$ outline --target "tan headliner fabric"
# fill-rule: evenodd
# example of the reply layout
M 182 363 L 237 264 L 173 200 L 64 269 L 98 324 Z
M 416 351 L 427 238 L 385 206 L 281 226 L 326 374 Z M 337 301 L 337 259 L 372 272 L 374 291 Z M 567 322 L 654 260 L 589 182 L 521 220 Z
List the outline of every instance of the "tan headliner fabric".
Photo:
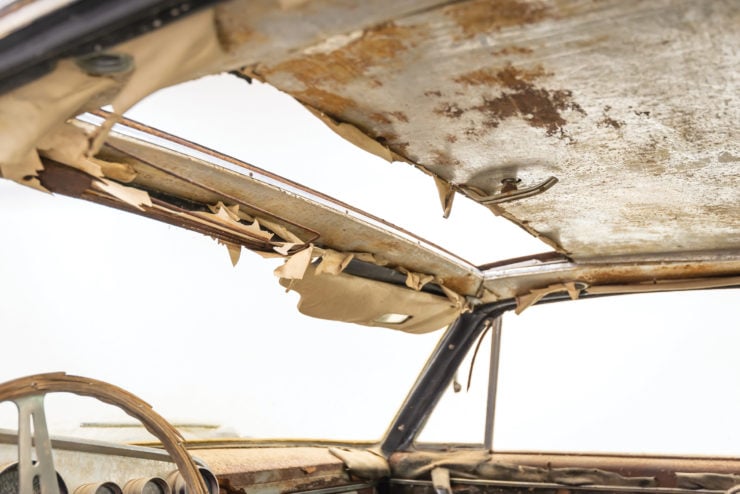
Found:
M 408 288 L 340 273 L 336 275 L 327 274 L 315 275 L 315 267 L 310 265 L 300 280 L 281 280 L 281 284 L 299 293 L 301 297 L 298 306 L 299 312 L 312 317 L 396 329 L 412 333 L 423 333 L 439 329 L 451 323 L 459 314 L 460 310 L 453 305 L 448 298 L 408 289 Z M 377 322 L 378 318 L 389 313 L 412 315 L 411 319 L 401 324 L 385 324 Z

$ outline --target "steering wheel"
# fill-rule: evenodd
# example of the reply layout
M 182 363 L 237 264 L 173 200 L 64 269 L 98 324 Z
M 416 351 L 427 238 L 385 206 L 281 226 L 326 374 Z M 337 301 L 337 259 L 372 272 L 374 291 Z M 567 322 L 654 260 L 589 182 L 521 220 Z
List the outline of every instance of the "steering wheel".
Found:
M 34 477 L 38 477 L 42 494 L 59 494 L 56 472 L 53 461 L 51 444 L 44 409 L 44 398 L 47 393 L 58 392 L 65 392 L 94 398 L 117 407 L 140 422 L 153 435 L 160 441 L 175 463 L 191 494 L 208 494 L 207 488 L 194 461 L 183 445 L 184 439 L 174 427 L 152 409 L 150 405 L 134 395 L 120 388 L 104 382 L 88 378 L 60 373 L 48 373 L 24 377 L 0 384 L 0 402 L 11 401 L 15 403 L 18 409 L 18 478 L 20 494 L 33 494 Z M 36 461 L 31 457 L 35 446 Z

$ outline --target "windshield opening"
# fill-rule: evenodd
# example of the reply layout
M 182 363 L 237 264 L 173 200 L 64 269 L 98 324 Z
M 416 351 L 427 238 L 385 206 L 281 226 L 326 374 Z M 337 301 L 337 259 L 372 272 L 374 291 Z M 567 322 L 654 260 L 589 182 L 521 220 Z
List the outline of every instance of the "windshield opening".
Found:
M 246 251 L 234 268 L 225 249 L 213 239 L 137 216 L 61 196 L 45 195 L 10 182 L 0 182 L 0 229 L 13 233 L 2 242 L 0 262 L 3 295 L 0 299 L 0 325 L 7 330 L 0 381 L 43 372 L 63 371 L 107 381 L 137 394 L 171 422 L 215 425 L 238 436 L 258 438 L 309 438 L 372 440 L 379 439 L 440 333 L 417 335 L 303 317 L 296 309 L 297 297 L 280 286 L 272 272 L 279 264 Z M 63 421 L 56 430 L 73 436 L 66 414 L 49 413 L 48 422 Z M 0 428 L 16 428 L 16 415 L 13 410 L 0 414 Z M 120 420 L 79 414 L 76 423 Z M 74 417 L 77 397 L 70 397 L 67 413 Z
M 736 307 L 740 289 L 727 289 L 626 295 L 586 299 L 533 306 L 518 316 L 509 311 L 503 316 L 497 387 L 495 423 L 492 445 L 493 451 L 652 454 L 707 456 L 737 456 L 740 452 L 740 430 L 734 418 L 740 411 L 740 394 L 736 393 L 740 366 L 734 354 L 740 340 Z M 453 382 L 419 437 L 419 442 L 483 444 L 484 412 L 487 393 L 485 385 L 455 393 Z M 479 361 L 473 370 L 474 379 L 484 380 L 488 373 L 487 362 Z M 468 373 L 470 355 L 458 372 Z
M 140 102 L 127 113 L 127 117 L 242 160 L 333 197 L 414 233 L 477 265 L 493 261 L 547 251 L 551 248 L 522 229 L 458 193 L 450 217 L 444 219 L 434 179 L 407 163 L 386 161 L 362 150 L 337 135 L 292 97 L 258 81 L 248 84 L 242 79 L 223 74 L 202 78 L 159 91 Z M 488 226 L 471 233 L 471 224 Z

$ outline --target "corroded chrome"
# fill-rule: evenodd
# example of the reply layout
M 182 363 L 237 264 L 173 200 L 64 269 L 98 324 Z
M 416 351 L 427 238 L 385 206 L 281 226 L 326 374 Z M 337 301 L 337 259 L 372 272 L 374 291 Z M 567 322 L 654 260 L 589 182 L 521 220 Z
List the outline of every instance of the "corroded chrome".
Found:
M 551 176 L 549 178 L 533 186 L 522 189 L 515 188 L 511 191 L 485 196 L 481 195 L 472 188 L 463 186 L 459 186 L 469 197 L 482 204 L 487 205 L 511 202 L 529 197 L 545 192 L 558 182 L 557 177 Z
M 189 494 L 186 483 L 179 471 L 175 470 L 170 473 L 167 477 L 166 480 L 170 487 L 172 494 Z M 205 482 L 209 494 L 219 494 L 219 485 L 216 476 L 208 469 L 200 466 L 198 469 Z
M 120 486 L 114 482 L 107 481 L 107 482 L 94 483 L 84 484 L 77 488 L 74 492 L 74 494 L 122 494 L 122 490 Z
M 150 478 L 140 478 L 132 480 L 126 483 L 123 488 L 123 494 L 171 494 L 171 491 L 170 487 L 164 479 L 160 477 L 152 477 Z

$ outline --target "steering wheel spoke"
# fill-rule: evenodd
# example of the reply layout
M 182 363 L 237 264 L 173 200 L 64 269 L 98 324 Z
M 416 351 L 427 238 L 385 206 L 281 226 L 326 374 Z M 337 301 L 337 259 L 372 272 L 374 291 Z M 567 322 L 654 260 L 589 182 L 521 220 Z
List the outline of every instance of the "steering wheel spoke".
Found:
M 37 476 L 42 494 L 59 494 L 59 489 L 45 414 L 44 401 L 45 394 L 34 394 L 12 400 L 18 409 L 18 460 L 19 494 L 34 494 L 34 480 Z M 36 461 L 33 459 L 35 450 Z

